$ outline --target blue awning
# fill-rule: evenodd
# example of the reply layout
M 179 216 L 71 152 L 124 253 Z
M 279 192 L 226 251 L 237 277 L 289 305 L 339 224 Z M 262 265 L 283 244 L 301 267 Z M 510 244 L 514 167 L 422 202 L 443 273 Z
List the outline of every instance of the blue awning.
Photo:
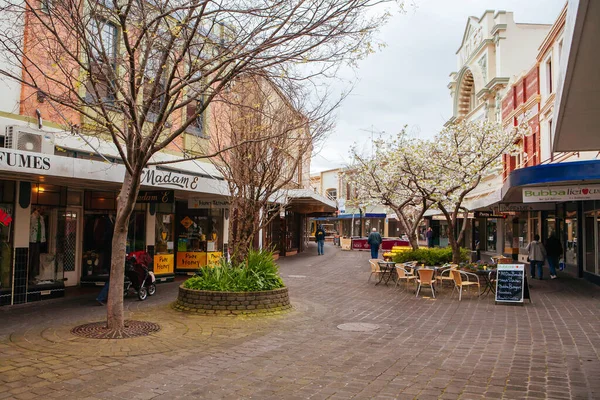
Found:
M 522 193 L 520 189 L 525 186 L 534 185 L 567 185 L 581 182 L 600 181 L 600 160 L 590 160 L 586 161 L 564 162 L 552 164 L 547 164 L 517 169 L 511 172 L 502 189 L 502 202 L 522 202 Z
M 386 218 L 386 214 L 384 213 L 365 213 L 362 218 Z M 361 214 L 340 214 L 337 219 L 349 219 L 353 218 L 357 219 L 361 218 Z

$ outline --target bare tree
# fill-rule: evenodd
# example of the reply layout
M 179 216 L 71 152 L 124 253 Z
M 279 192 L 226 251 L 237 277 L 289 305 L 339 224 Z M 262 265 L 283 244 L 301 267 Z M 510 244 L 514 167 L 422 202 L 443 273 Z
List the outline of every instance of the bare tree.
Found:
M 255 235 L 272 221 L 286 205 L 288 189 L 301 187 L 301 165 L 310 154 L 314 143 L 322 138 L 331 126 L 326 115 L 320 116 L 307 110 L 300 112 L 301 103 L 289 93 L 285 94 L 271 81 L 263 77 L 254 75 L 240 78 L 232 89 L 219 98 L 222 105 L 214 119 L 217 131 L 211 138 L 211 146 L 218 155 L 211 160 L 227 181 L 231 195 L 230 242 L 232 246 L 232 263 L 237 266 L 244 259 L 252 246 Z
M 112 254 L 110 291 L 107 307 L 108 328 L 118 331 L 125 326 L 122 300 L 125 248 L 128 224 L 139 188 L 143 169 L 152 162 L 152 156 L 163 149 L 195 123 L 219 93 L 241 74 L 261 73 L 280 83 L 280 87 L 301 85 L 323 75 L 332 75 L 336 66 L 359 59 L 372 52 L 375 32 L 388 16 L 380 6 L 388 0 L 291 0 L 287 1 L 193 0 L 186 2 L 175 0 L 0 0 L 0 52 L 13 66 L 0 69 L 0 75 L 22 83 L 25 100 L 22 109 L 27 109 L 27 101 L 45 100 L 45 105 L 35 105 L 57 122 L 63 117 L 70 129 L 82 129 L 82 133 L 102 135 L 114 142 L 126 169 L 123 184 L 117 199 L 117 210 Z

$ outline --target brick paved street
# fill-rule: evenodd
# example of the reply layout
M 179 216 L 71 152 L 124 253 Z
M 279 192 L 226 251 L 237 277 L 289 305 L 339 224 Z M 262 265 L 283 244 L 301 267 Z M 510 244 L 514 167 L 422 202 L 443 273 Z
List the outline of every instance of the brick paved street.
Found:
M 162 330 L 150 337 L 109 341 L 78 338 L 68 332 L 76 325 L 103 319 L 105 308 L 95 305 L 94 295 L 0 309 L 0 398 L 129 399 L 173 398 L 340 399 L 501 399 L 545 398 L 558 399 L 600 399 L 600 289 L 584 281 L 566 277 L 553 281 L 534 281 L 532 291 L 533 303 L 522 306 L 495 306 L 492 298 L 450 298 L 448 288 L 436 298 L 415 298 L 411 290 L 367 283 L 369 252 L 343 252 L 326 245 L 325 256 L 316 256 L 316 250 L 280 261 L 285 282 L 289 287 L 294 310 L 288 313 L 265 317 L 208 317 L 183 314 L 169 308 L 177 293 L 177 284 L 160 284 L 156 296 L 143 302 L 127 298 L 128 318 L 160 323 Z M 377 324 L 379 329 L 369 332 L 342 331 L 336 326 L 353 322 Z

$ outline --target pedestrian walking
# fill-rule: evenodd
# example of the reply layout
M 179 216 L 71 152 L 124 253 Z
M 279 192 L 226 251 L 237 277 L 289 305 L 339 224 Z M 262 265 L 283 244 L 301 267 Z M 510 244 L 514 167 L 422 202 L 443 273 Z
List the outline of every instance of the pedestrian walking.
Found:
M 370 233 L 367 241 L 370 246 L 371 250 L 371 257 L 372 259 L 376 259 L 378 258 L 378 254 L 379 248 L 382 242 L 382 238 L 380 234 L 378 233 L 376 228 L 373 228 L 371 233 Z
M 318 253 L 318 255 L 323 255 L 324 253 L 325 232 L 322 226 L 323 225 L 319 225 L 315 233 L 315 239 L 317 243 Z
M 530 263 L 530 268 L 531 278 L 535 280 L 536 276 L 535 271 L 537 266 L 537 271 L 538 279 L 542 280 L 543 278 L 542 268 L 546 257 L 546 250 L 543 245 L 540 241 L 540 236 L 536 234 L 533 241 L 528 244 L 527 248 L 528 256 L 528 260 Z
M 547 239 L 545 249 L 546 247 L 547 256 L 551 279 L 557 279 L 557 274 L 556 269 L 559 264 L 559 259 L 563 252 L 562 246 L 559 240 L 553 232 Z
M 109 289 L 109 280 L 107 280 L 104 285 L 96 299 L 97 302 L 101 305 L 105 305 L 105 304 L 107 300 Z
M 431 227 L 428 227 L 426 233 L 427 244 L 428 248 L 433 248 L 433 231 Z

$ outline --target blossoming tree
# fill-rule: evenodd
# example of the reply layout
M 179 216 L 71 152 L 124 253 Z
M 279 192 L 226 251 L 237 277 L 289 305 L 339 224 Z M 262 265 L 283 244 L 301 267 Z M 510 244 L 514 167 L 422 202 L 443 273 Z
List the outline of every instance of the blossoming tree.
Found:
M 502 154 L 514 152 L 516 139 L 525 133 L 525 126 L 516 129 L 504 130 L 500 124 L 487 121 L 464 121 L 446 127 L 431 140 L 423 141 L 417 146 L 413 146 L 407 154 L 407 161 L 403 164 L 412 168 L 404 170 L 425 195 L 443 214 L 448 224 L 448 238 L 453 254 L 453 262 L 460 262 L 460 243 L 464 240 L 469 210 L 465 203 L 467 196 L 474 191 L 483 179 L 496 173 L 502 166 Z M 458 225 L 462 217 L 462 225 Z
M 348 182 L 358 189 L 357 193 L 361 193 L 363 203 L 381 204 L 390 208 L 394 211 L 400 221 L 413 249 L 418 249 L 418 241 L 417 230 L 425 212 L 432 202 L 423 193 L 426 188 L 422 188 L 415 184 L 413 176 L 403 171 L 411 171 L 412 165 L 406 164 L 410 159 L 410 149 L 419 143 L 414 140 L 409 139 L 404 130 L 391 140 L 378 140 L 374 142 L 375 153 L 371 156 L 365 156 L 354 146 L 350 149 L 351 163 L 345 175 Z

